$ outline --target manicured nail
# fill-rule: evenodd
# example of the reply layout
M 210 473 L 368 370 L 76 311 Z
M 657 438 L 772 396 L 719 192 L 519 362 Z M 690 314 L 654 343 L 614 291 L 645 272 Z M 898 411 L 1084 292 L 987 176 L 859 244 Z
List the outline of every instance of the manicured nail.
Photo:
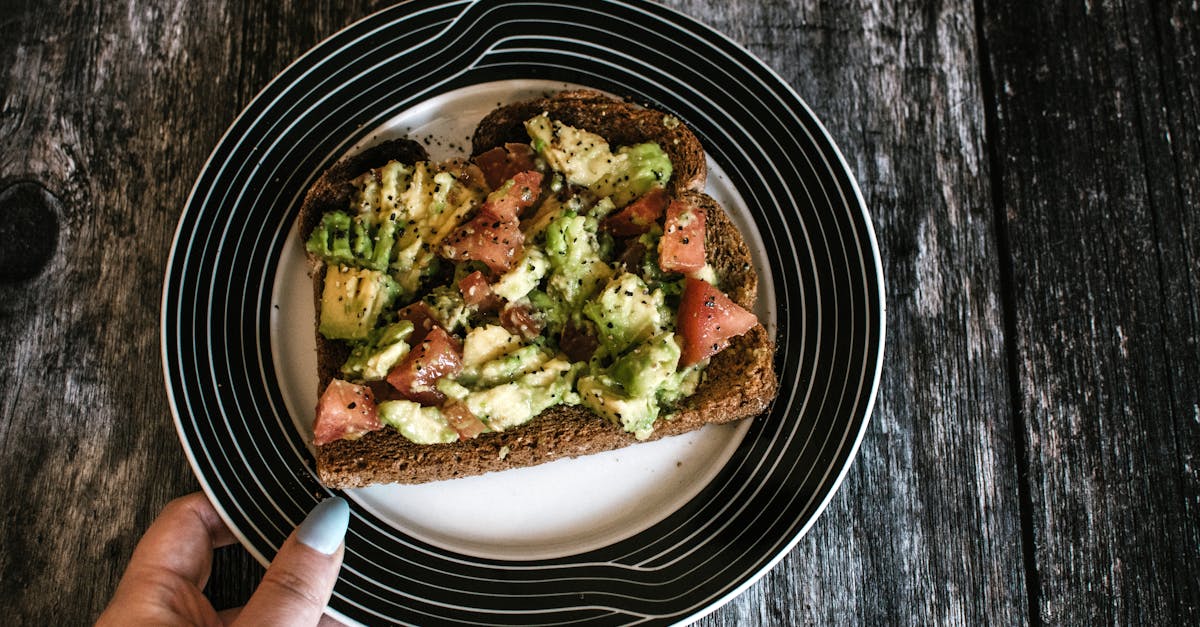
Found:
M 349 520 L 349 507 L 345 500 L 339 497 L 332 497 L 321 502 L 313 509 L 297 529 L 297 540 L 303 544 L 325 555 L 333 555 L 344 539 Z

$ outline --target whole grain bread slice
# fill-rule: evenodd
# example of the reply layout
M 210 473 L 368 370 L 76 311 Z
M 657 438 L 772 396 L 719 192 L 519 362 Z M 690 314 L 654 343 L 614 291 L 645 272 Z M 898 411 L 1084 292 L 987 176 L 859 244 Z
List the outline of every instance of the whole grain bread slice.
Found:
M 523 467 L 620 448 L 639 442 L 633 435 L 581 406 L 558 405 L 518 427 L 448 444 L 419 445 L 387 427 L 354 440 L 339 440 L 315 448 L 318 478 L 332 488 L 360 487 L 377 483 L 421 483 Z M 483 119 L 475 134 L 473 149 L 476 154 L 509 141 L 527 141 L 523 121 L 545 111 L 555 118 L 605 136 L 613 147 L 650 140 L 659 141 L 671 157 L 676 174 L 687 178 L 673 179 L 669 189 L 706 213 L 706 250 L 723 289 L 739 306 L 753 308 L 758 284 L 747 244 L 718 202 L 699 191 L 705 178 L 704 155 L 696 138 L 680 124 L 663 124 L 662 115 L 641 114 L 643 110 L 594 92 L 566 92 L 557 96 L 502 107 Z M 659 419 L 651 440 L 692 431 L 709 424 L 726 423 L 764 413 L 777 392 L 773 340 L 760 323 L 712 358 L 695 393 L 675 408 L 668 419 Z M 408 144 L 392 143 L 373 148 L 330 169 L 309 192 L 301 213 L 302 233 L 306 237 L 327 208 L 346 208 L 352 191 L 348 182 L 370 167 L 377 167 L 391 158 L 410 163 L 424 158 Z M 319 385 L 323 390 L 348 355 L 345 346 L 318 336 Z M 318 259 L 313 265 L 314 291 L 319 306 L 323 269 Z

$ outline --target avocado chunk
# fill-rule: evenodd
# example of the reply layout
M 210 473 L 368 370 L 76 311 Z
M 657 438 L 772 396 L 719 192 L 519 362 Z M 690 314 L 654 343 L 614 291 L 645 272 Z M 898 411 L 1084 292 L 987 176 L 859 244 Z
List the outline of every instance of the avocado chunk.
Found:
M 606 140 L 597 134 L 539 115 L 525 122 L 534 149 L 552 169 L 562 174 L 568 183 L 586 187 L 600 198 L 611 197 L 616 208 L 622 207 L 648 191 L 654 185 L 665 186 L 674 171 L 670 159 L 657 143 L 651 142 L 621 147 L 614 153 Z
M 535 288 L 527 296 L 528 303 L 537 314 L 543 325 L 543 334 L 552 337 L 557 337 L 562 331 L 570 314 L 563 302 L 551 296 L 544 291 Z
M 421 161 L 410 166 L 395 161 L 391 161 L 382 167 L 369 171 L 351 182 L 358 190 L 352 206 L 373 225 L 378 225 L 389 219 L 410 222 L 430 221 L 444 209 L 446 198 L 455 182 L 452 174 L 437 171 L 429 162 Z
M 626 269 L 635 272 L 646 281 L 648 285 L 656 289 L 661 289 L 666 297 L 679 296 L 682 292 L 684 278 L 682 274 L 664 272 L 659 265 L 659 245 L 663 232 L 661 227 L 657 224 L 652 224 L 650 230 L 640 235 L 637 240 L 643 252 L 639 261 Z
M 391 259 L 397 232 L 399 226 L 396 220 L 386 218 L 373 233 L 368 233 L 371 250 L 363 265 L 372 269 L 380 271 L 386 271 Z
M 328 267 L 325 278 L 318 331 L 328 339 L 363 340 L 368 338 L 381 312 L 392 304 L 399 292 L 399 287 L 390 276 L 377 271 L 340 265 Z
M 567 381 L 569 387 L 574 381 L 577 375 L 584 365 L 580 364 L 573 364 L 564 354 L 560 353 L 541 364 L 537 370 L 528 372 L 518 379 L 521 384 L 535 388 L 548 388 L 563 380 Z
M 580 401 L 579 395 L 575 390 L 575 380 L 586 365 L 582 363 L 574 364 L 560 354 L 543 364 L 540 369 L 520 376 L 516 382 L 531 391 L 534 416 L 555 405 L 577 405 Z
M 573 366 L 564 360 L 556 358 L 544 364 L 541 370 L 524 374 L 514 381 L 471 392 L 465 397 L 464 402 L 472 412 L 494 430 L 504 430 L 527 422 L 549 408 L 559 404 L 575 404 L 579 401 L 572 389 L 575 377 L 581 365 Z
M 337 211 L 324 214 L 321 221 L 311 234 L 306 242 L 306 250 L 331 264 L 351 264 L 356 260 L 351 243 L 352 218 L 344 212 Z
M 600 197 L 610 196 L 615 207 L 623 207 L 644 194 L 655 186 L 665 186 L 673 172 L 672 165 L 669 158 L 657 143 L 649 142 L 620 148 L 616 154 L 613 168 L 589 188 Z
M 337 258 L 338 263 L 347 263 L 382 271 L 388 269 L 407 294 L 417 294 L 423 279 L 436 272 L 436 244 L 446 237 L 476 205 L 479 194 L 459 183 L 453 167 L 442 170 L 424 161 L 409 166 L 393 161 L 382 167 L 367 172 L 352 182 L 358 190 L 351 207 L 357 211 L 353 224 L 346 227 L 352 233 L 347 243 L 354 260 Z M 320 244 L 313 237 L 309 239 L 314 247 Z
M 464 371 L 474 370 L 486 363 L 508 354 L 520 348 L 522 344 L 520 338 L 499 325 L 489 324 L 472 329 L 468 332 L 463 343 L 463 363 Z
M 574 194 L 562 201 L 553 194 L 546 198 L 536 210 L 533 216 L 522 220 L 521 229 L 525 236 L 527 242 L 544 242 L 544 234 L 550 223 L 567 212 L 578 214 L 588 213 L 600 219 L 588 210 L 588 199 L 578 194 Z
M 609 369 L 610 376 L 631 396 L 641 397 L 655 394 L 659 388 L 669 383 L 676 371 L 681 352 L 673 333 L 667 332 L 655 336 L 645 343 L 638 346 L 616 361 Z
M 534 416 L 551 407 L 558 404 L 575 405 L 581 402 L 578 393 L 574 391 L 576 378 L 583 368 L 584 364 L 573 364 L 561 357 L 556 357 L 542 365 L 540 370 L 524 374 L 515 381 L 530 392 Z
M 330 264 L 342 264 L 382 271 L 387 269 L 392 253 L 398 226 L 395 220 L 386 218 L 376 226 L 372 225 L 367 217 L 360 215 L 352 217 L 340 211 L 325 214 L 306 242 L 306 250 Z
M 545 233 L 546 241 L 545 248 L 552 271 L 547 286 L 547 293 L 561 301 L 568 310 L 574 311 L 595 291 L 600 282 L 612 275 L 612 268 L 601 259 L 601 243 L 598 237 L 598 223 L 594 218 L 578 215 L 572 212 L 565 212 L 548 226 Z
M 620 426 L 625 430 L 634 434 L 637 439 L 646 440 L 653 431 L 653 425 L 659 414 L 660 408 L 653 396 L 627 396 L 621 392 L 618 384 L 612 379 L 604 375 L 580 377 L 577 383 L 582 405 Z
M 347 376 L 365 381 L 376 381 L 384 379 L 388 373 L 410 350 L 410 346 L 406 341 L 414 329 L 413 323 L 408 320 L 402 320 L 379 329 L 373 330 L 366 341 L 353 347 L 350 356 L 341 368 L 341 372 Z
M 406 219 L 407 215 L 401 197 L 401 192 L 408 187 L 413 174 L 413 168 L 394 160 L 381 167 L 366 172 L 351 182 L 357 191 L 351 205 L 358 215 L 367 218 L 372 225 L 379 225 L 386 219 Z
M 526 129 L 531 139 L 531 145 L 553 170 L 561 172 L 569 184 L 589 187 L 613 170 L 615 158 L 607 141 L 597 134 L 564 124 L 558 120 L 551 121 L 546 115 L 539 115 L 525 122 Z
M 536 248 L 531 247 L 526 249 L 524 256 L 512 269 L 502 275 L 491 287 L 493 293 L 511 302 L 519 300 L 531 291 L 536 288 L 549 269 L 549 261 L 544 253 Z
M 424 300 L 433 311 L 438 322 L 450 333 L 454 333 L 465 325 L 470 315 L 470 310 L 462 296 L 461 291 L 454 287 L 444 285 L 433 288 Z
M 436 389 L 450 399 L 458 401 L 464 401 L 469 394 L 471 390 L 457 380 L 450 377 L 440 377 L 435 384 Z
M 459 440 L 458 432 L 451 428 L 437 407 L 423 407 L 415 402 L 404 400 L 393 400 L 379 403 L 377 407 L 380 421 L 396 430 L 407 439 L 418 444 L 450 443 Z
M 435 256 L 427 250 L 427 246 L 417 233 L 419 227 L 414 223 L 410 223 L 400 235 L 400 241 L 395 244 L 395 260 L 389 267 L 392 274 L 407 294 L 414 294 L 419 291 L 422 278 L 426 275 L 428 266 L 435 261 Z
M 549 360 L 552 356 L 549 352 L 537 345 L 526 345 L 514 351 L 482 364 L 476 371 L 477 378 L 474 383 L 479 386 L 490 386 L 511 381 L 518 376 L 536 369 Z
M 583 306 L 583 314 L 597 325 L 600 343 L 609 355 L 618 356 L 631 346 L 644 342 L 665 330 L 671 316 L 665 313 L 665 302 L 662 290 L 651 290 L 642 279 L 635 274 L 624 272 L 610 280 L 598 295 Z
M 704 371 L 704 365 L 698 363 L 674 372 L 663 381 L 655 393 L 657 399 L 661 407 L 669 407 L 676 404 L 682 399 L 694 394 L 702 380 Z
M 526 422 L 536 415 L 533 408 L 531 391 L 514 382 L 472 392 L 466 397 L 465 403 L 471 411 L 491 428 L 498 431 Z
M 435 184 L 434 175 L 426 162 L 419 162 L 413 165 L 412 175 L 406 186 L 395 191 L 399 194 L 403 208 L 403 216 L 414 222 L 424 220 L 430 217 L 435 202 L 434 195 Z

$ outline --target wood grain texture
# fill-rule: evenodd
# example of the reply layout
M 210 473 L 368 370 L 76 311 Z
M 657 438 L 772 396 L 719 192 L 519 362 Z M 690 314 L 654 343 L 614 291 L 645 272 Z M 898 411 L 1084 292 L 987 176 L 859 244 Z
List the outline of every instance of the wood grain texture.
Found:
M 159 356 L 159 295 L 172 233 L 193 181 L 220 136 L 249 99 L 287 63 L 366 8 L 339 7 L 336 22 L 325 21 L 330 11 L 286 10 L 275 2 L 241 8 L 207 3 L 7 2 L 0 12 L 0 91 L 4 101 L 0 127 L 0 188 L 20 179 L 38 182 L 58 198 L 61 212 L 57 254 L 39 279 L 0 285 L 0 348 L 11 358 L 0 361 L 0 447 L 2 451 L 0 597 L 9 602 L 4 615 L 16 624 L 87 624 L 105 605 L 140 534 L 169 499 L 199 489 L 179 446 L 165 396 Z M 215 577 L 219 603 L 242 603 L 259 574 L 243 550 L 240 556 L 223 550 Z M 233 583 L 239 594 L 225 591 Z
M 4 527 L 0 560 L 0 596 L 9 602 L 5 614 L 15 623 L 46 623 L 54 617 L 77 623 L 88 621 L 107 600 L 137 537 L 165 501 L 196 486 L 176 445 L 158 366 L 157 298 L 171 234 L 190 181 L 233 108 L 212 96 L 215 90 L 184 70 L 186 56 L 201 67 L 215 64 L 208 55 L 221 44 L 217 30 L 188 31 L 186 22 L 218 20 L 181 9 L 154 15 L 146 8 L 126 13 L 104 3 L 5 6 L 0 47 L 4 101 L 0 135 L 0 186 L 19 180 L 33 180 L 57 197 L 60 227 L 56 253 L 42 277 L 0 287 L 0 348 L 8 357 L 0 362 L 2 470 L 5 480 L 0 488 L 0 518 Z M 207 120 L 180 99 L 206 103 Z
M 1028 450 L 1032 526 L 1038 584 L 1031 590 L 1040 621 L 1049 624 L 1195 624 L 1200 618 L 1198 486 L 1194 456 L 1200 448 L 1200 367 L 1197 278 L 1200 245 L 1197 154 L 1200 120 L 1195 82 L 1200 24 L 1195 4 L 1048 3 L 1034 11 L 989 1 L 984 32 L 990 48 L 997 116 L 995 150 L 1008 243 L 1011 248 L 1017 387 Z
M 1200 619 L 1200 490 L 1195 457 L 1200 447 L 1200 262 L 1200 90 L 1200 18 L 1194 5 L 1069 3 L 1030 7 L 997 2 L 669 0 L 747 47 L 792 84 L 829 128 L 863 189 L 882 247 L 888 298 L 887 363 L 871 427 L 845 483 L 807 536 L 764 578 L 699 625 L 1197 623 Z M 0 595 L 12 624 L 90 623 L 107 601 L 141 532 L 169 499 L 197 489 L 171 424 L 159 361 L 159 292 L 175 222 L 206 157 L 238 113 L 287 64 L 337 29 L 380 7 L 369 3 L 294 2 L 196 3 L 171 0 L 0 2 L 0 191 L 24 180 L 47 190 L 58 225 L 56 251 L 41 277 L 0 286 L 0 422 Z M 218 550 L 208 594 L 218 608 L 244 604 L 264 570 L 239 546 Z
M 870 430 L 843 486 L 816 525 L 785 560 L 739 600 L 714 614 L 713 624 L 1020 624 L 1026 611 L 1010 407 L 1005 386 L 999 266 L 989 190 L 973 7 L 968 3 L 779 3 L 715 6 L 696 2 L 681 6 L 747 46 L 793 85 L 830 129 L 861 185 L 880 240 L 887 283 L 888 326 L 886 367 Z

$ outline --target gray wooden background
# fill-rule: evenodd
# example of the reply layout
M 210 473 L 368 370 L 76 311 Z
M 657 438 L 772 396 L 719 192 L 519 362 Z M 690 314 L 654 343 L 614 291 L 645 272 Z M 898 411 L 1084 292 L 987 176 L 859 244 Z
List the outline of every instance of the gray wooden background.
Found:
M 770 574 L 700 625 L 895 624 L 1197 624 L 1200 620 L 1200 345 L 1200 88 L 1200 16 L 1195 2 L 1002 2 L 672 0 L 667 3 L 719 29 L 757 54 L 795 87 L 828 126 L 860 182 L 878 232 L 887 281 L 887 358 L 873 421 L 845 484 L 812 530 Z M 176 439 L 162 382 L 158 330 L 159 290 L 173 230 L 192 182 L 227 125 L 274 74 L 327 35 L 379 7 L 371 3 L 260 1 L 237 4 L 175 0 L 0 2 L 0 531 L 0 613 L 16 624 L 86 624 L 105 606 L 135 542 L 165 501 L 198 488 Z M 238 546 L 219 551 L 209 592 L 219 608 L 243 603 L 263 570 Z

